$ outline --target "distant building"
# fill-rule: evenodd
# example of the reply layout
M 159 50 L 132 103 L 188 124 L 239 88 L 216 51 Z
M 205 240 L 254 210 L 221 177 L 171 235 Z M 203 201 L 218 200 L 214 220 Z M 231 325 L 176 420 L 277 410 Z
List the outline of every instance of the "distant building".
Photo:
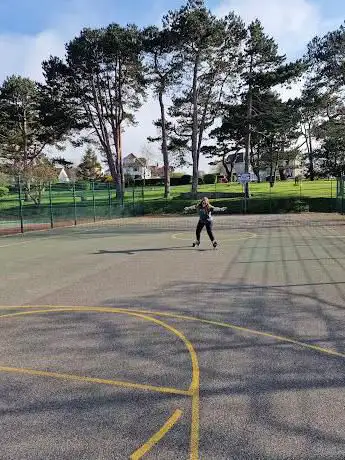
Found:
M 123 167 L 124 175 L 130 176 L 134 179 L 144 179 L 144 178 L 148 179 L 152 177 L 151 170 L 148 164 L 147 159 L 141 157 L 137 157 L 132 153 L 127 156 L 123 158 Z
M 291 160 L 282 160 L 278 163 L 278 167 L 276 173 L 279 179 L 279 167 L 283 167 L 287 178 L 294 178 L 298 176 L 303 174 L 303 168 L 301 159 L 298 155 L 295 159 Z M 236 177 L 245 172 L 244 152 L 239 152 L 236 159 L 233 172 Z M 270 174 L 270 169 L 271 168 L 268 167 L 261 169 L 259 173 L 261 181 L 266 181 Z M 251 176 L 251 181 L 257 181 L 257 178 L 250 164 L 249 167 L 249 172 Z M 227 159 L 227 163 L 230 164 L 233 159 L 235 154 L 230 154 Z M 225 175 L 225 171 L 222 170 L 221 173 Z
M 61 167 L 63 168 L 57 168 L 59 169 L 58 174 L 58 179 L 59 183 L 69 183 L 70 181 L 70 179 L 65 169 L 65 168 Z
M 149 167 L 151 171 L 151 177 L 154 178 L 163 178 L 164 176 L 164 166 L 159 166 L 157 163 L 157 165 Z M 169 172 L 172 173 L 175 171 L 174 167 L 170 166 L 169 167 Z
M 77 177 L 77 168 L 73 167 L 65 169 L 64 167 L 57 167 L 58 178 L 58 182 L 61 183 L 66 183 L 75 182 Z

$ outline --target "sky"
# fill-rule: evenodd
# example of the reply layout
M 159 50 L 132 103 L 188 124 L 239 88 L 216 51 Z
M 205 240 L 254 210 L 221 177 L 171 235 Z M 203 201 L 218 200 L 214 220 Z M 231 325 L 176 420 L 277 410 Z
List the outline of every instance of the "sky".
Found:
M 16 74 L 42 81 L 41 62 L 51 55 L 64 56 L 64 44 L 77 35 L 82 28 L 104 26 L 113 21 L 122 24 L 135 23 L 141 26 L 160 23 L 160 19 L 167 10 L 177 8 L 184 2 L 180 0 L 106 0 L 0 0 L 0 82 L 9 75 Z M 302 56 L 307 44 L 315 35 L 321 35 L 338 27 L 345 21 L 345 0 L 207 0 L 207 5 L 214 13 L 221 16 L 231 11 L 239 14 L 247 23 L 259 17 L 267 33 L 274 37 L 278 43 L 282 53 L 287 54 L 288 58 L 293 59 Z M 151 122 L 159 116 L 159 108 L 156 100 L 150 98 L 137 114 L 138 125 L 127 130 L 124 136 L 124 154 L 139 154 L 148 145 L 146 137 L 157 134 Z M 82 151 L 68 146 L 64 153 L 65 157 L 75 162 L 79 161 Z M 155 162 L 160 160 L 158 148 L 150 146 Z M 208 170 L 207 160 L 202 159 L 200 169 Z M 298 95 L 298 85 L 290 91 L 289 95 Z

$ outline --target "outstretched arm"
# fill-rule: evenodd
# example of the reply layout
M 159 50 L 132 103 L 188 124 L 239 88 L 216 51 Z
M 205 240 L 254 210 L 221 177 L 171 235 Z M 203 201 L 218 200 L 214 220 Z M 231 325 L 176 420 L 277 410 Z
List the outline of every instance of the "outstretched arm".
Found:
M 223 212 L 227 210 L 229 208 L 225 207 L 220 207 L 222 208 L 218 207 L 212 207 L 212 211 L 217 212 Z
M 197 205 L 191 205 L 193 206 L 185 207 L 184 209 L 184 213 L 186 213 L 190 211 L 195 211 L 197 207 Z

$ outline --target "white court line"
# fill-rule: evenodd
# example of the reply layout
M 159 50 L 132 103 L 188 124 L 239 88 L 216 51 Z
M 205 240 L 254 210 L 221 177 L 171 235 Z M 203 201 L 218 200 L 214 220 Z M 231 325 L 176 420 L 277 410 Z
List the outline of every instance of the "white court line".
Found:
M 81 234 L 102 228 L 101 226 L 97 227 L 97 226 L 93 228 L 79 231 L 77 230 L 69 233 L 68 232 L 64 232 L 58 235 L 49 235 L 45 237 L 36 238 L 28 240 L 11 243 L 3 245 L 0 245 L 0 248 L 4 248 L 19 245 L 23 245 L 33 243 L 35 243 L 39 241 L 56 239 L 68 236 L 77 234 Z M 25 238 L 25 234 L 19 234 L 14 235 L 5 235 L 0 238 L 7 238 L 11 237 L 14 238 L 18 237 L 21 238 Z M 30 232 L 26 232 L 30 235 L 34 235 L 40 232 L 50 232 L 46 228 L 41 230 L 37 230 Z M 72 229 L 77 228 L 74 226 L 69 226 L 67 227 L 60 227 L 61 230 L 68 229 Z M 82 224 L 77 227 L 79 227 L 93 225 L 91 224 Z M 110 237 L 118 237 L 123 235 L 113 235 Z M 55 231 L 58 227 L 54 229 Z M 106 222 L 108 221 L 103 221 Z

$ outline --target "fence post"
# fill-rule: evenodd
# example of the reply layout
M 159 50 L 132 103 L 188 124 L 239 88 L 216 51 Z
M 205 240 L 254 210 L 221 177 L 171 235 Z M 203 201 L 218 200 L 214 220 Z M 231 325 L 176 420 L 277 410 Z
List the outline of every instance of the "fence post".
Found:
M 300 194 L 299 207 L 299 211 L 301 214 L 302 210 L 302 180 L 301 178 L 299 182 L 300 188 Z
M 96 222 L 96 209 L 95 192 L 95 181 L 93 180 L 91 181 L 92 187 L 92 194 L 93 210 L 93 221 Z
M 142 215 L 146 214 L 145 213 L 145 194 L 144 189 L 145 191 L 146 182 L 142 181 Z
M 18 176 L 18 190 L 19 208 L 19 212 L 20 222 L 21 232 L 23 235 L 24 231 L 23 212 L 22 191 L 21 177 L 19 174 Z
M 49 195 L 50 213 L 50 223 L 52 230 L 54 227 L 54 219 L 53 210 L 52 195 L 52 191 L 51 182 L 49 182 Z
M 272 188 L 269 183 L 269 204 L 270 214 L 272 214 Z
M 111 189 L 109 181 L 107 184 L 108 190 L 108 206 L 109 218 L 110 220 L 112 216 L 111 201 Z M 122 199 L 123 192 L 122 190 L 121 199 Z
M 243 183 L 243 213 L 246 214 L 247 214 L 247 205 L 246 188 L 246 183 Z
M 75 182 L 73 182 L 73 196 L 74 212 L 74 225 L 77 226 L 77 208 L 76 197 L 76 193 Z

